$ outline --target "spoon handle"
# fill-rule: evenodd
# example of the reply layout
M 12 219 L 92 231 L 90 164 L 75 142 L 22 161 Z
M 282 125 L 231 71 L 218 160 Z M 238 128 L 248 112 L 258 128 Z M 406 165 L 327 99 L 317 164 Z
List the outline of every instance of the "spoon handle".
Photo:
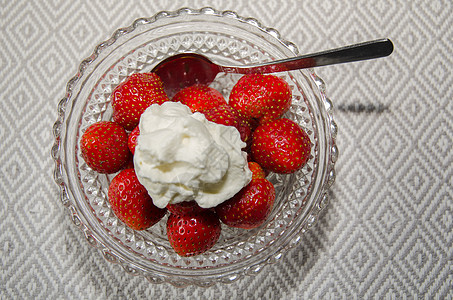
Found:
M 243 67 L 237 66 L 225 66 L 221 67 L 221 71 L 229 73 L 251 74 L 252 73 L 269 73 L 286 71 L 330 65 L 365 60 L 388 56 L 393 52 L 393 43 L 388 39 L 380 39 L 378 40 L 370 41 L 325 51 L 296 57 Z

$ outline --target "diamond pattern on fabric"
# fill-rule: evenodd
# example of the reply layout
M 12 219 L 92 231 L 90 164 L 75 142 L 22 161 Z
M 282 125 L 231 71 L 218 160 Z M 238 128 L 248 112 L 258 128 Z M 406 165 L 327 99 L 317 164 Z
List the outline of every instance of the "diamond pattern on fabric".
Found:
M 452 255 L 453 247 L 453 77 L 451 73 L 453 66 L 453 2 L 446 0 L 431 1 L 387 0 L 374 1 L 252 1 L 240 0 L 232 1 L 114 1 L 20 0 L 2 2 L 0 13 L 0 140 L 0 299 L 122 299 L 126 298 L 263 299 L 400 299 L 404 298 L 453 299 Z M 387 59 L 319 68 L 317 72 L 326 82 L 328 95 L 336 107 L 334 116 L 339 128 L 337 142 L 340 154 L 336 167 L 337 179 L 331 190 L 329 205 L 316 225 L 308 231 L 298 245 L 255 276 L 246 277 L 229 285 L 217 284 L 207 289 L 192 287 L 177 289 L 169 285 L 155 285 L 139 277 L 130 276 L 119 265 L 109 263 L 86 241 L 59 200 L 59 188 L 53 183 L 50 150 L 53 140 L 51 129 L 57 116 L 57 104 L 64 95 L 66 82 L 76 73 L 79 62 L 90 54 L 97 43 L 108 38 L 117 28 L 128 26 L 134 19 L 151 16 L 162 10 L 173 10 L 185 6 L 197 8 L 208 4 L 221 10 L 236 10 L 239 15 L 255 17 L 265 25 L 275 28 L 287 39 L 295 43 L 302 54 L 388 36 L 395 44 L 395 52 Z M 117 82 L 104 86 L 102 94 L 92 95 L 100 114 L 105 110 L 106 97 Z M 124 67 L 114 79 L 121 80 L 129 71 Z M 158 55 L 158 48 L 146 49 L 154 57 Z M 96 209 L 108 211 L 101 199 Z M 183 41 L 175 43 L 184 47 L 195 41 Z M 148 55 L 137 53 L 145 65 Z M 141 64 L 130 68 L 142 69 Z

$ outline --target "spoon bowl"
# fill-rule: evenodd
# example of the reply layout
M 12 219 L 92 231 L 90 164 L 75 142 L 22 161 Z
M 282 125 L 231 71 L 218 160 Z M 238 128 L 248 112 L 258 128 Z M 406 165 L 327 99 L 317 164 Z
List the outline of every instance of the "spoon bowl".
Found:
M 160 76 L 164 84 L 165 90 L 169 97 L 173 97 L 176 92 L 186 87 L 196 84 L 210 84 L 220 72 L 244 74 L 261 73 L 260 74 L 288 71 L 351 62 L 371 59 L 383 57 L 390 55 L 393 51 L 393 43 L 388 39 L 375 40 L 311 54 L 279 60 L 258 64 L 243 66 L 225 66 L 217 64 L 213 62 L 205 56 L 197 53 L 183 53 L 169 57 L 161 62 L 153 68 L 153 72 Z
M 202 55 L 195 53 L 184 53 L 169 57 L 161 62 L 155 67 L 153 68 L 153 72 L 159 76 L 163 82 L 165 91 L 170 98 L 174 96 L 181 89 L 197 84 L 210 84 L 215 78 L 220 71 L 221 67 Z

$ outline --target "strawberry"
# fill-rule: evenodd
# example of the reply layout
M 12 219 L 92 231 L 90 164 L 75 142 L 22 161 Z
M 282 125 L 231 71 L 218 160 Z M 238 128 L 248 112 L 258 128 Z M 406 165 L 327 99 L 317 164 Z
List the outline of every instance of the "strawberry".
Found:
M 275 199 L 275 189 L 272 183 L 266 179 L 262 178 L 255 178 L 246 186 L 230 199 L 218 205 L 215 209 L 217 214 L 222 222 L 228 226 L 247 229 L 255 228 L 263 224 L 271 212 Z
M 293 173 L 302 167 L 307 161 L 310 155 L 311 144 L 310 139 L 306 132 L 295 122 L 289 119 L 283 118 L 258 126 L 253 135 L 251 147 L 251 152 L 253 159 L 265 169 L 277 173 Z
M 197 203 L 196 201 L 185 201 L 183 202 L 172 204 L 168 204 L 166 208 L 167 208 L 170 213 L 177 215 L 185 215 L 193 213 L 197 213 L 202 211 L 206 209 L 200 207 Z
M 210 210 L 205 210 L 198 213 L 193 213 L 185 215 L 180 215 L 170 214 L 170 215 L 167 221 L 167 234 L 170 244 L 178 255 L 183 256 L 192 256 L 200 254 L 212 248 L 219 238 L 221 231 L 220 221 L 216 214 Z
M 135 148 L 137 143 L 137 138 L 140 134 L 139 126 L 136 126 L 129 135 L 128 138 L 128 146 L 132 154 L 136 153 L 135 152 Z
M 205 85 L 199 84 L 195 84 L 195 85 L 185 88 L 176 93 L 172 100 L 172 101 L 176 102 L 180 102 L 186 105 L 190 108 L 192 112 L 201 112 L 218 106 L 228 104 L 220 92 L 215 89 Z
M 245 75 L 236 83 L 231 92 L 229 98 L 229 103 L 231 106 L 242 114 L 259 120 L 260 124 L 279 118 L 287 111 L 291 103 L 292 93 L 288 83 L 282 79 L 274 75 L 254 74 L 248 74 L 250 75 Z
M 108 192 L 108 198 L 112 209 L 116 216 L 129 227 L 135 230 L 144 230 L 150 227 L 159 221 L 166 214 L 166 209 L 162 209 L 155 206 L 145 187 L 139 182 L 134 169 L 125 169 L 116 175 L 111 181 Z
M 133 160 L 133 156 L 131 156 L 129 160 L 127 162 L 122 168 L 122 170 L 126 169 L 135 168 Z
M 235 127 L 239 131 L 242 141 L 246 143 L 250 140 L 252 134 L 250 125 L 247 121 L 242 115 L 227 104 L 219 106 L 210 109 L 203 112 L 207 120 L 220 124 Z
M 152 104 L 161 104 L 169 100 L 169 99 L 163 88 L 163 84 L 160 78 L 155 73 L 135 73 L 128 77 L 127 80 L 117 86 L 112 93 L 113 120 L 122 126 L 127 130 L 133 130 L 138 125 L 141 114 Z
M 82 135 L 80 142 L 81 155 L 87 164 L 94 170 L 100 173 L 114 173 L 120 170 L 128 161 L 131 155 L 127 145 L 128 137 L 126 132 L 122 126 L 110 121 L 100 121 L 89 126 Z
M 252 173 L 252 180 L 258 178 L 264 178 L 266 177 L 266 173 L 257 162 L 249 161 L 248 164 L 248 166 L 250 170 Z

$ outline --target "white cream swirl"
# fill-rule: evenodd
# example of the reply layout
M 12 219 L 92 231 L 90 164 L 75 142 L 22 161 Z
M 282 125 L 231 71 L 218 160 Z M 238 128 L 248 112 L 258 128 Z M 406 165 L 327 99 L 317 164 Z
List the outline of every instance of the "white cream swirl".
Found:
M 200 112 L 192 113 L 188 107 L 178 102 L 166 102 L 160 105 L 156 104 L 152 105 L 142 114 L 139 126 L 140 132 L 134 154 L 134 165 L 138 179 L 144 185 L 156 206 L 163 208 L 169 203 L 177 203 L 185 201 L 195 200 L 199 206 L 206 208 L 214 207 L 230 198 L 250 182 L 252 175 L 247 163 L 246 154 L 241 150 L 245 145 L 241 140 L 240 135 L 236 128 L 210 122 Z

